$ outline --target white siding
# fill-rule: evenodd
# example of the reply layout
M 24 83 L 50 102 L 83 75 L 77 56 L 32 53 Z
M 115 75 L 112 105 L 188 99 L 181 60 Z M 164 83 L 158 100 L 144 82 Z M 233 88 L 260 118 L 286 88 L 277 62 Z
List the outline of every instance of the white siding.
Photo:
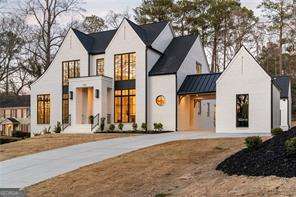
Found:
M 273 108 L 272 106 L 273 112 L 273 128 L 277 128 L 280 127 L 281 123 L 281 116 L 280 112 L 281 114 L 280 107 L 280 90 L 274 85 L 272 85 L 273 91 L 272 89 L 273 97 L 272 99 L 273 103 Z
M 270 132 L 271 128 L 271 79 L 244 47 L 242 47 L 222 74 L 216 83 L 216 132 Z M 236 128 L 236 94 L 249 94 L 249 128 Z
M 54 59 L 49 67 L 43 75 L 36 81 L 31 85 L 31 129 L 32 133 L 39 132 L 48 127 L 51 126 L 52 130 L 57 121 L 62 121 L 62 62 L 70 60 L 80 60 L 80 76 L 88 76 L 88 54 L 87 52 L 74 33 L 73 30 L 70 29 Z M 37 124 L 37 103 L 36 99 L 38 94 L 50 94 L 50 124 Z
M 175 86 L 176 82 L 175 75 L 162 75 L 158 76 L 153 76 L 149 77 L 149 86 L 148 111 L 148 129 L 153 129 L 153 123 L 159 123 L 159 122 L 163 124 L 165 130 L 175 131 L 176 129 L 176 90 Z M 155 101 L 157 97 L 157 96 L 162 95 L 164 96 L 166 100 L 166 104 L 162 106 L 158 106 Z
M 186 76 L 192 74 L 196 74 L 196 62 L 199 62 L 202 66 L 202 73 L 209 73 L 209 69 L 206 57 L 205 58 L 204 50 L 201 43 L 199 37 L 194 43 L 188 53 L 181 66 L 177 72 L 177 89 L 179 89 L 184 80 Z
M 145 92 L 146 86 L 146 46 L 125 19 L 123 21 L 107 48 L 105 52 L 105 72 L 106 76 L 114 76 L 114 55 L 118 54 L 134 52 L 136 53 L 136 122 L 139 124 L 146 122 L 146 90 Z M 126 129 L 130 129 L 131 123 L 129 126 L 125 126 Z M 113 112 L 112 114 L 112 120 L 114 120 Z M 114 105 L 112 108 L 112 112 L 114 111 Z
M 167 24 L 166 26 L 154 41 L 151 46 L 155 49 L 160 50 L 158 51 L 164 52 L 167 47 L 170 43 L 174 36 L 174 35 L 170 26 L 170 24 Z
M 280 114 L 281 120 L 281 125 L 280 127 L 284 130 L 288 130 L 289 128 L 289 122 L 288 118 L 289 112 L 288 113 L 289 107 L 289 102 L 287 98 L 282 98 L 284 99 L 280 99 L 280 104 L 281 116 Z

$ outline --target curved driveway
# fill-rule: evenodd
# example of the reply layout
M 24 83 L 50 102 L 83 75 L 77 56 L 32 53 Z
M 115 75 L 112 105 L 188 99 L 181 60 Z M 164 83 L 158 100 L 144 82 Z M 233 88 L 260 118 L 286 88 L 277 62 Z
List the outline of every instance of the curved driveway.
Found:
M 176 140 L 199 139 L 229 137 L 243 137 L 255 134 L 219 134 L 211 132 L 172 132 L 174 133 L 155 134 L 151 134 L 136 136 L 118 138 L 92 142 L 55 149 L 16 158 L 0 162 L 0 188 L 23 188 L 67 172 L 72 171 L 83 166 L 91 164 L 126 153 L 150 146 Z

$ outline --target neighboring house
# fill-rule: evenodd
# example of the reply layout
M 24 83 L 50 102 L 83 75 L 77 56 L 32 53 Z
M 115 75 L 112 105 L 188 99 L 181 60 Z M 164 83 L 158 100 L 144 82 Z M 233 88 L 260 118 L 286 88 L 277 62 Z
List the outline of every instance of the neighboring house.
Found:
M 163 124 L 165 130 L 216 130 L 222 132 L 234 132 L 247 131 L 239 129 L 240 125 L 250 127 L 249 132 L 270 132 L 271 127 L 279 127 L 280 91 L 277 83 L 264 84 L 258 91 L 266 94 L 270 93 L 268 110 L 262 117 L 268 122 L 278 121 L 272 125 L 260 127 L 260 119 L 249 124 L 249 116 L 253 122 L 256 109 L 250 104 L 250 109 L 254 111 L 249 114 L 248 102 L 254 100 L 251 90 L 246 89 L 243 85 L 248 86 L 247 75 L 235 73 L 240 64 L 234 63 L 236 59 L 246 58 L 242 64 L 253 64 L 245 67 L 246 71 L 252 67 L 257 68 L 252 72 L 256 73 L 267 81 L 269 77 L 257 63 L 251 59 L 251 55 L 243 48 L 237 54 L 223 74 L 215 73 L 209 73 L 209 68 L 204 50 L 199 37 L 194 35 L 182 36 L 175 36 L 169 22 L 159 22 L 140 26 L 124 18 L 118 29 L 89 34 L 85 34 L 75 29 L 70 29 L 50 66 L 42 76 L 31 85 L 31 124 L 32 132 L 39 132 L 45 128 L 54 127 L 58 121 L 62 123 L 65 132 L 93 132 L 98 126 L 102 117 L 106 118 L 106 129 L 110 123 L 124 123 L 124 130 L 132 129 L 132 123 L 147 123 L 148 129 L 153 129 L 153 124 L 159 122 Z M 229 93 L 227 99 L 221 92 L 231 92 L 233 86 L 228 84 L 229 78 L 233 78 L 232 84 L 237 84 L 234 96 Z M 220 114 L 224 112 L 225 106 L 232 115 L 222 120 Z M 241 106 L 236 107 L 235 101 L 240 99 L 244 101 Z M 236 128 L 236 110 L 240 114 L 238 126 Z M 255 101 L 260 106 L 263 101 Z M 216 81 L 218 86 L 216 99 Z M 230 73 L 237 75 L 232 77 Z M 242 94 L 239 98 L 236 94 Z M 270 111 L 274 111 L 273 117 Z
M 9 96 L 0 96 L 0 127 L 1 135 L 6 135 L 11 136 L 14 130 L 15 131 L 30 132 L 30 95 L 26 95 L 18 96 L 11 95 Z

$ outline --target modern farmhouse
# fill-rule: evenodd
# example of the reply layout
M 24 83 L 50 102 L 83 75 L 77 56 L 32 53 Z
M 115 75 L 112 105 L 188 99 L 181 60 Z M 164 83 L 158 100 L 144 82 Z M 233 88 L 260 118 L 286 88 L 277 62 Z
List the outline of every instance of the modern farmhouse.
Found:
M 194 35 L 176 37 L 169 22 L 161 22 L 143 25 L 138 25 L 127 19 L 124 19 L 118 29 L 88 34 L 83 33 L 74 29 L 70 29 L 50 66 L 42 76 L 31 85 L 31 128 L 33 133 L 39 132 L 45 128 L 54 127 L 58 121 L 62 123 L 64 132 L 94 132 L 103 116 L 106 120 L 106 128 L 111 124 L 123 123 L 126 130 L 130 130 L 133 121 L 139 124 L 147 123 L 148 129 L 153 129 L 153 123 L 162 123 L 165 130 L 180 131 L 188 130 L 226 132 L 268 132 L 275 127 L 289 128 L 291 120 L 291 93 L 290 80 L 286 77 L 270 77 L 244 47 L 239 50 L 223 73 L 210 73 L 205 52 L 199 37 Z

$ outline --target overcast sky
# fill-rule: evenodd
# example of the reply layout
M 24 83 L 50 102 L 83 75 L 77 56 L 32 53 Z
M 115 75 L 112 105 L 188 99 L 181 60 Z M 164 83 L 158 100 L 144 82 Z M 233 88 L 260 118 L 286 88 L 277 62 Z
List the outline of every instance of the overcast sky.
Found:
M 104 17 L 109 10 L 112 10 L 116 12 L 120 12 L 124 11 L 128 9 L 131 13 L 132 12 L 132 8 L 134 8 L 140 5 L 141 1 L 142 0 L 84 0 L 83 8 L 87 11 L 86 12 L 82 14 L 86 15 L 90 15 L 92 14 Z M 260 2 L 260 0 L 241 0 L 242 5 L 247 7 L 248 8 L 253 10 L 257 16 L 260 16 L 260 10 L 256 9 L 256 8 Z M 6 3 L 3 8 L 7 11 L 11 11 L 13 7 L 14 8 L 18 6 L 16 5 L 22 0 L 3 0 L 7 2 Z

